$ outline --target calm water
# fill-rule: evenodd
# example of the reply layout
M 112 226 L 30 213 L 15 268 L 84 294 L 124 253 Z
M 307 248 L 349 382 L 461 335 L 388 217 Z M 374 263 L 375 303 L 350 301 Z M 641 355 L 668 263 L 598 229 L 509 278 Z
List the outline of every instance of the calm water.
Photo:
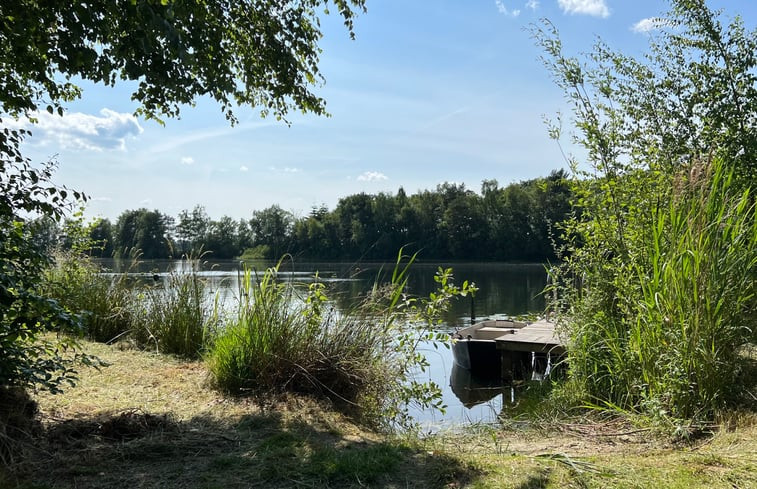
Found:
M 435 289 L 434 275 L 438 267 L 453 267 L 455 283 L 460 284 L 465 280 L 474 282 L 479 289 L 473 307 L 477 318 L 538 314 L 544 309 L 544 300 L 541 293 L 546 283 L 546 273 L 542 264 L 468 263 L 415 263 L 412 268 L 408 284 L 412 295 L 426 296 Z M 467 371 L 454 368 L 450 349 L 425 344 L 424 352 L 431 365 L 427 372 L 418 374 L 419 379 L 431 379 L 442 387 L 444 402 L 448 407 L 445 415 L 416 409 L 412 411 L 414 417 L 431 430 L 467 422 L 489 422 L 495 420 L 503 405 L 511 399 L 511 389 L 498 383 L 471 378 Z M 366 263 L 316 263 L 295 261 L 284 263 L 280 269 L 280 277 L 299 283 L 311 282 L 316 271 L 320 281 L 327 283 L 329 297 L 335 300 L 337 307 L 343 307 L 372 287 L 377 277 L 388 279 L 394 264 Z M 203 263 L 202 273 L 207 279 L 213 292 L 217 290 L 229 300 L 236 296 L 242 267 L 238 261 L 215 261 Z M 442 330 L 450 332 L 471 322 L 471 300 L 465 298 L 456 301 L 444 319 Z M 178 261 L 145 261 L 131 271 L 160 277 L 170 272 L 189 268 L 189 263 Z M 246 265 L 262 273 L 272 263 L 262 262 L 253 262 Z M 103 264 L 114 271 L 123 271 L 121 263 L 109 261 Z

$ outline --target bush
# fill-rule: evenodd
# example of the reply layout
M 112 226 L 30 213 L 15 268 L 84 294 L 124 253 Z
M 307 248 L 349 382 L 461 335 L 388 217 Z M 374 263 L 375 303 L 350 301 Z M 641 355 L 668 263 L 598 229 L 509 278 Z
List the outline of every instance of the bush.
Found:
M 88 257 L 75 252 L 58 252 L 55 258 L 54 265 L 46 271 L 42 287 L 46 294 L 55 299 L 70 312 L 82 315 L 83 333 L 86 337 L 94 341 L 108 343 L 120 338 L 132 329 L 134 289 L 126 274 L 107 275 L 103 273 L 99 266 Z

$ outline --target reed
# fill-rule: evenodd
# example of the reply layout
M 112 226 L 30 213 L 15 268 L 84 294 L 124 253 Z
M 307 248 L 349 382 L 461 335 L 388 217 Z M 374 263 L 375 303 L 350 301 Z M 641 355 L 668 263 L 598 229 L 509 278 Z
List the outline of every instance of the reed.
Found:
M 743 394 L 744 347 L 755 342 L 757 329 L 757 311 L 755 271 L 757 267 L 757 222 L 755 218 L 754 198 L 749 191 L 737 191 L 733 182 L 733 173 L 716 160 L 711 163 L 698 163 L 668 180 L 667 194 L 657 196 L 657 203 L 644 202 L 643 191 L 624 205 L 640 215 L 635 219 L 624 218 L 621 238 L 614 242 L 600 241 L 588 234 L 584 245 L 567 261 L 571 279 L 562 281 L 569 304 L 567 330 L 570 337 L 569 360 L 573 386 L 582 383 L 578 391 L 590 393 L 590 405 L 636 413 L 674 429 L 686 431 L 688 427 L 709 423 L 723 408 L 734 405 Z
M 84 335 L 91 340 L 106 343 L 110 342 L 122 337 L 131 330 L 133 317 L 134 289 L 126 274 L 109 275 L 102 273 L 100 266 L 86 255 L 71 251 L 56 253 L 54 265 L 46 271 L 42 285 L 46 294 L 56 300 L 68 310 L 83 317 Z
M 212 337 L 217 326 L 215 308 L 211 305 L 205 281 L 199 274 L 199 260 L 189 260 L 192 266 L 191 271 L 171 272 L 151 286 L 143 288 L 137 299 L 131 337 L 141 347 L 155 350 L 164 353 L 173 354 L 192 359 L 201 357 Z
M 358 406 L 368 394 L 375 396 L 388 383 L 384 376 L 392 359 L 390 331 L 368 313 L 368 306 L 362 305 L 349 312 L 339 313 L 329 305 L 322 283 L 316 282 L 306 288 L 277 280 L 278 266 L 267 269 L 260 277 L 249 270 L 244 272 L 236 311 L 219 332 L 206 359 L 217 385 L 224 390 L 236 393 L 248 392 L 260 394 L 285 391 L 308 393 L 327 398 L 346 406 Z

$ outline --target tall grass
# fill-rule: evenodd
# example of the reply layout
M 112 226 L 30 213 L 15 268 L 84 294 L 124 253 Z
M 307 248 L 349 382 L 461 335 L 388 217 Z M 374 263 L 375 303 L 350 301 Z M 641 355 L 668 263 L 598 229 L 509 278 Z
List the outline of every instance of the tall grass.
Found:
M 237 311 L 227 322 L 216 338 L 206 360 L 216 382 L 220 388 L 234 393 L 249 392 L 266 394 L 271 392 L 292 391 L 322 395 L 340 403 L 356 406 L 363 403 L 366 396 L 378 397 L 382 389 L 389 385 L 386 377 L 392 363 L 391 327 L 369 313 L 370 308 L 364 305 L 346 313 L 339 313 L 328 305 L 322 284 L 315 282 L 305 291 L 290 283 L 277 281 L 278 266 L 268 269 L 259 277 L 248 270 L 244 273 Z
M 132 337 L 139 346 L 146 348 L 152 348 L 162 353 L 174 354 L 188 358 L 200 358 L 213 335 L 216 327 L 214 309 L 210 304 L 205 282 L 199 274 L 199 260 L 189 260 L 193 268 L 187 272 L 171 272 L 164 279 L 142 289 L 135 307 L 136 311 L 132 326 Z
M 132 326 L 133 316 L 134 290 L 126 274 L 109 275 L 104 274 L 100 267 L 87 256 L 72 251 L 57 253 L 52 267 L 47 270 L 42 285 L 47 295 L 56 300 L 71 312 L 83 315 L 84 335 L 91 340 L 107 343 L 116 340 L 129 332 Z
M 129 273 L 107 274 L 90 257 L 74 252 L 67 252 L 56 255 L 55 265 L 48 270 L 42 286 L 48 295 L 74 314 L 81 314 L 84 319 L 84 335 L 91 340 L 107 343 L 119 340 L 130 340 L 140 347 L 190 358 L 200 358 L 217 325 L 217 308 L 211 304 L 204 280 L 199 274 L 199 260 L 188 258 L 193 265 L 190 271 L 181 273 L 173 272 L 151 285 L 133 277 Z M 132 268 L 136 268 L 136 256 Z
M 622 238 L 614 242 L 600 241 L 588 233 L 585 243 L 567 263 L 570 279 L 564 282 L 570 308 L 567 312 L 570 339 L 569 360 L 573 386 L 580 384 L 597 405 L 638 413 L 666 424 L 679 427 L 708 421 L 742 394 L 738 387 L 743 384 L 742 348 L 756 340 L 757 324 L 756 276 L 757 264 L 757 225 L 753 196 L 747 191 L 736 191 L 731 172 L 718 160 L 710 164 L 698 163 L 669 180 L 667 194 L 659 195 L 658 205 L 640 205 L 641 199 L 627 203 L 632 212 L 643 214 L 640 218 L 623 220 Z

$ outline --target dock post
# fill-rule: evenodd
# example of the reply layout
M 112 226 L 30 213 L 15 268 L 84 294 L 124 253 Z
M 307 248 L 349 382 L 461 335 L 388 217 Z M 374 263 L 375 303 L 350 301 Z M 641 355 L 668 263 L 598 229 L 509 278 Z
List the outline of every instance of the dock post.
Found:
M 501 376 L 502 380 L 509 381 L 513 381 L 513 371 L 512 352 L 505 350 L 501 350 Z

